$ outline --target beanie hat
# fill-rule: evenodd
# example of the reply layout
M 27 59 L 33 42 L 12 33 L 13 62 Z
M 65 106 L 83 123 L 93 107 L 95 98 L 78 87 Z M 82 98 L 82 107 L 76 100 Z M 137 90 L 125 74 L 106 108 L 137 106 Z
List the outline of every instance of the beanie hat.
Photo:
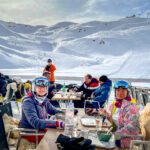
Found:
M 51 58 L 50 60 L 49 58 L 47 62 L 52 62 Z
M 106 82 L 108 78 L 107 76 L 103 75 L 99 78 L 99 81 Z

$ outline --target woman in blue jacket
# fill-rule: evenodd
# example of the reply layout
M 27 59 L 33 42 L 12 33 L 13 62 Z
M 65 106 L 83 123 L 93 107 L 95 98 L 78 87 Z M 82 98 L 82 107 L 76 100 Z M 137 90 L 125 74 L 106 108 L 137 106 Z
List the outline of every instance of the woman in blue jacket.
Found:
M 23 98 L 22 103 L 23 101 L 22 110 L 22 117 L 20 121 L 19 126 L 21 128 L 36 129 L 55 128 L 63 128 L 64 125 L 62 121 L 48 120 L 47 121 L 48 114 L 50 115 L 54 115 L 59 112 L 49 101 L 47 98 L 49 80 L 44 77 L 39 77 L 34 79 L 33 84 L 32 92 L 30 92 Z

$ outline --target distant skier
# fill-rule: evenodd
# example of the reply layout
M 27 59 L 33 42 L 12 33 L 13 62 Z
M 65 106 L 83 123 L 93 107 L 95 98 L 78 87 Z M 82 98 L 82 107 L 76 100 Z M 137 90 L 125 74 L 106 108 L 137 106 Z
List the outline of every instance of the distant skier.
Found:
M 47 63 L 48 61 L 48 63 L 45 67 L 43 71 L 43 73 L 46 71 L 50 72 L 51 74 L 50 84 L 54 84 L 55 81 L 54 72 L 56 69 L 56 67 L 52 64 L 52 60 L 50 59 L 48 59 Z

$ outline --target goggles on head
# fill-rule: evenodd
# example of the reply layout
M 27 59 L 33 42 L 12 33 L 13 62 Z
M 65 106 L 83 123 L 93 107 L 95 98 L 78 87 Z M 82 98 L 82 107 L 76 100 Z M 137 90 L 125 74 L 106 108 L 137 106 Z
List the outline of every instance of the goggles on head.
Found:
M 125 81 L 117 81 L 116 83 L 115 81 L 114 88 L 117 89 L 121 88 L 124 89 L 128 89 L 129 87 L 129 83 Z
M 33 81 L 36 86 L 41 86 L 42 85 L 46 87 L 49 86 L 49 80 L 44 77 L 40 77 L 35 79 L 33 80 L 35 81 Z

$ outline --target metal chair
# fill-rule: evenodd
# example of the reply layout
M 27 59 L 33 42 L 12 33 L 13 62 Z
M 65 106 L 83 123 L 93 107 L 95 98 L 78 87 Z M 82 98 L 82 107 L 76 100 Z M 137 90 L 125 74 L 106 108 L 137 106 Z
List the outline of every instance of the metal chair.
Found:
M 148 148 L 146 146 L 150 145 L 150 141 L 146 141 L 138 140 L 132 140 L 130 144 L 130 150 L 133 150 L 134 145 L 138 144 L 139 145 L 143 145 L 143 149 L 142 147 L 143 150 L 148 150 Z
M 46 133 L 38 133 L 38 129 L 33 129 L 19 128 L 12 128 L 14 129 L 9 129 L 7 137 L 7 143 L 9 140 L 9 138 L 12 131 L 20 132 L 19 136 L 16 150 L 20 149 L 19 148 L 22 136 L 34 136 L 32 135 L 36 136 L 36 148 L 38 144 L 38 137 L 39 135 L 43 135 Z
M 86 105 L 87 103 L 91 104 L 92 107 L 93 103 L 97 103 L 98 109 L 97 107 L 99 113 L 100 106 L 99 102 L 95 101 L 94 102 L 92 98 L 87 98 L 89 99 L 85 100 L 84 105 L 84 109 L 86 114 Z M 93 107 L 94 109 L 94 106 Z
M 123 138 L 127 138 L 131 137 L 135 138 L 139 138 L 139 140 L 131 140 L 131 142 L 133 141 L 144 141 L 145 139 L 143 135 L 141 134 L 135 135 L 134 133 L 133 135 L 131 134 L 132 135 L 127 134 L 115 133 L 117 134 L 113 134 L 115 135 L 115 139 L 118 140 L 119 140 Z M 133 147 L 133 143 L 131 146 L 131 144 L 130 142 L 130 148 L 132 145 L 132 149 Z

